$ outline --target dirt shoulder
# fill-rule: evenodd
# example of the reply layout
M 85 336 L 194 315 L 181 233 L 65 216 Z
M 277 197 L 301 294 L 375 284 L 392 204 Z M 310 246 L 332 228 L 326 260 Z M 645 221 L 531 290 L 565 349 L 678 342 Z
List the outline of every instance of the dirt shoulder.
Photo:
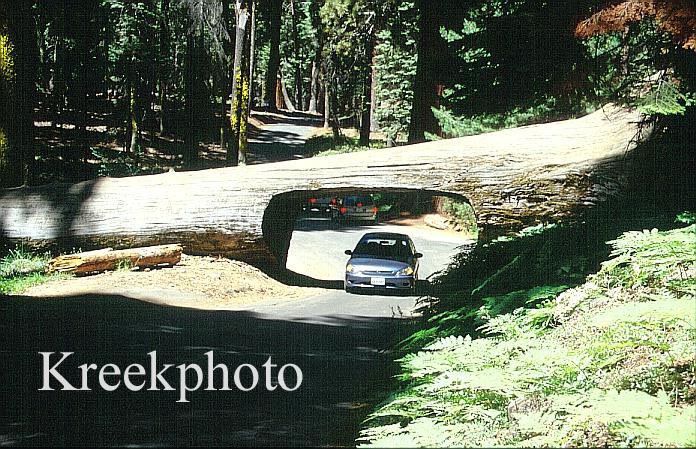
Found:
M 182 255 L 182 261 L 174 267 L 151 270 L 146 270 L 105 272 L 97 275 L 55 280 L 30 288 L 22 295 L 45 298 L 84 295 L 89 294 L 112 295 L 124 296 L 158 304 L 201 309 L 220 309 L 229 310 L 248 308 L 252 304 L 273 301 L 290 301 L 320 294 L 323 289 L 288 286 L 273 279 L 258 269 L 242 262 L 221 258 Z

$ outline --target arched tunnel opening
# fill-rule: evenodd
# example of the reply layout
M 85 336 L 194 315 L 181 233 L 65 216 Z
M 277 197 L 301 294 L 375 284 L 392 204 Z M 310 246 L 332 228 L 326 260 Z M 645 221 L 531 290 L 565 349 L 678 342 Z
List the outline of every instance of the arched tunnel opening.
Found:
M 385 275 L 367 275 L 348 286 L 352 292 L 422 293 L 421 289 L 431 278 L 446 269 L 456 255 L 473 247 L 477 241 L 478 231 L 475 212 L 467 198 L 456 193 L 431 190 L 392 188 L 342 188 L 338 189 L 297 190 L 274 195 L 265 211 L 263 221 L 263 237 L 287 283 L 295 285 L 342 289 L 347 286 L 346 269 L 357 256 L 345 253 L 357 249 L 359 243 L 371 243 L 361 239 L 376 236 L 373 240 L 381 245 L 381 255 L 374 255 L 384 266 L 383 259 L 395 258 L 382 254 L 392 245 L 408 246 L 413 254 L 419 253 L 418 261 L 414 263 L 414 285 L 421 288 L 405 289 L 407 282 L 393 279 L 389 276 L 390 265 L 377 271 Z M 392 267 L 393 274 L 402 271 Z

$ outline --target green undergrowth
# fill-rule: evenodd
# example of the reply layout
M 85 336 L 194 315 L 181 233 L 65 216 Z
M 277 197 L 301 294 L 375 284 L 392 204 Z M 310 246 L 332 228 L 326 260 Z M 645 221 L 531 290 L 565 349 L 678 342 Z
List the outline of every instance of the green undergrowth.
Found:
M 449 137 L 462 137 L 492 132 L 504 129 L 573 118 L 593 112 L 597 109 L 598 105 L 585 101 L 571 109 L 567 108 L 567 113 L 559 113 L 558 103 L 555 98 L 548 98 L 536 105 L 526 108 L 515 108 L 505 113 L 492 113 L 469 116 L 458 116 L 444 108 L 432 108 L 434 115 L 444 134 Z M 439 140 L 437 136 L 428 133 L 429 140 Z
M 321 135 L 309 138 L 305 144 L 305 151 L 310 154 L 321 157 L 326 156 L 348 153 L 360 152 L 374 149 L 383 148 L 387 145 L 384 140 L 370 139 L 370 146 L 363 146 L 359 144 L 359 139 L 355 137 L 343 136 L 337 143 L 332 135 Z
M 50 275 L 46 274 L 47 265 L 50 258 L 48 254 L 40 255 L 34 254 L 21 247 L 10 250 L 7 255 L 0 259 L 0 294 L 17 294 L 21 293 L 30 287 L 43 283 L 50 279 L 54 279 L 56 275 Z
M 578 283 L 548 285 L 509 291 L 489 285 L 486 292 L 468 298 L 477 306 L 431 316 L 429 339 L 421 334 L 421 345 L 401 359 L 403 389 L 388 399 L 368 419 L 357 443 L 383 447 L 463 446 L 564 447 L 572 446 L 687 447 L 696 446 L 696 225 L 665 231 L 650 230 L 626 232 L 610 242 L 611 251 L 595 272 Z M 558 263 L 547 262 L 550 271 L 568 262 L 559 254 Z M 457 334 L 464 322 L 468 322 L 472 332 Z M 498 273 L 513 278 L 514 269 Z M 560 280 L 559 272 L 547 277 Z M 540 256 L 541 242 L 533 254 Z M 507 259 L 496 263 L 509 266 Z

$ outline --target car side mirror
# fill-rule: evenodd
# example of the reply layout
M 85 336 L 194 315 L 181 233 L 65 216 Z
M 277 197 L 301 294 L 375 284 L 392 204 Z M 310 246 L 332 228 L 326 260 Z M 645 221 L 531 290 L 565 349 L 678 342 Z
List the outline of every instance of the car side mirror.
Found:
M 348 255 L 352 255 L 352 251 L 350 250 L 345 250 L 345 254 Z
M 422 258 L 423 256 L 423 254 L 418 252 L 417 251 L 414 255 L 414 258 Z

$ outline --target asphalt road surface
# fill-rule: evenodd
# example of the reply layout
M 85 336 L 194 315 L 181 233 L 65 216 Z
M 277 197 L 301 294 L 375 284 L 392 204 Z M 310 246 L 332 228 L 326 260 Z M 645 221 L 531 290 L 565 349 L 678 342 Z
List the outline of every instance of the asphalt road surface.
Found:
M 390 232 L 406 234 L 410 236 L 416 247 L 424 256 L 420 261 L 419 279 L 425 279 L 446 268 L 456 254 L 464 250 L 474 242 L 453 233 L 422 226 L 408 226 L 385 223 L 380 223 L 373 225 L 364 225 L 356 224 L 338 227 L 327 218 L 317 216 L 301 218 L 296 222 L 288 255 L 287 268 L 299 274 L 322 280 L 343 280 L 346 262 L 350 258 L 343 252 L 348 249 L 353 250 L 362 235 L 369 232 Z
M 322 126 L 322 118 L 299 113 L 295 117 L 289 113 L 276 122 L 266 124 L 261 131 L 252 133 L 249 137 L 249 164 L 256 164 L 295 159 L 311 156 L 306 153 L 305 144 L 308 136 Z M 264 121 L 271 121 L 272 117 L 266 116 Z
M 0 445 L 89 446 L 352 446 L 366 416 L 395 389 L 394 345 L 412 332 L 413 321 L 408 318 L 416 297 L 348 295 L 338 287 L 304 300 L 271 302 L 243 311 L 206 311 L 164 306 L 113 295 L 87 295 L 48 300 L 17 296 L 0 298 L 0 427 Z M 145 366 L 146 388 L 136 392 L 126 388 L 122 377 L 108 377 L 107 385 L 122 381 L 118 389 L 107 392 L 99 382 L 97 371 L 88 372 L 88 391 L 63 391 L 57 379 L 49 376 L 53 391 L 41 391 L 47 370 L 40 352 L 53 352 L 49 367 L 60 360 L 59 352 L 74 353 L 55 369 L 73 386 L 81 387 L 80 364 L 115 365 L 123 372 L 131 364 Z M 333 242 L 331 251 L 308 249 L 306 255 L 330 255 L 325 259 L 342 266 L 346 258 L 342 251 L 353 246 L 365 228 L 318 231 L 319 223 L 305 223 L 310 230 L 298 230 L 292 244 L 300 244 L 307 235 L 315 242 Z M 424 256 L 424 274 L 436 270 L 456 244 L 413 229 L 409 231 Z M 177 365 L 199 365 L 204 372 L 202 387 L 186 395 L 189 402 L 179 403 L 181 386 Z M 214 363 L 228 366 L 231 391 L 220 391 L 222 378 L 213 376 L 217 391 L 207 391 L 207 352 L 213 353 Z M 259 374 L 258 385 L 249 392 L 241 391 L 233 382 L 233 372 L 242 364 L 252 365 Z M 282 391 L 279 386 L 279 367 L 292 363 L 301 369 L 303 381 L 295 391 Z M 167 365 L 175 365 L 162 375 L 176 391 L 149 389 L 153 373 Z M 275 390 L 267 390 L 264 364 L 270 356 L 275 367 L 269 379 Z M 285 381 L 291 388 L 298 381 L 292 370 L 286 370 Z M 249 367 L 240 378 L 247 387 L 252 380 Z M 150 368 L 150 352 L 156 351 L 157 369 Z M 196 375 L 189 371 L 186 383 L 195 385 Z M 308 267 L 316 266 L 308 256 Z M 323 282 L 337 287 L 332 279 Z

